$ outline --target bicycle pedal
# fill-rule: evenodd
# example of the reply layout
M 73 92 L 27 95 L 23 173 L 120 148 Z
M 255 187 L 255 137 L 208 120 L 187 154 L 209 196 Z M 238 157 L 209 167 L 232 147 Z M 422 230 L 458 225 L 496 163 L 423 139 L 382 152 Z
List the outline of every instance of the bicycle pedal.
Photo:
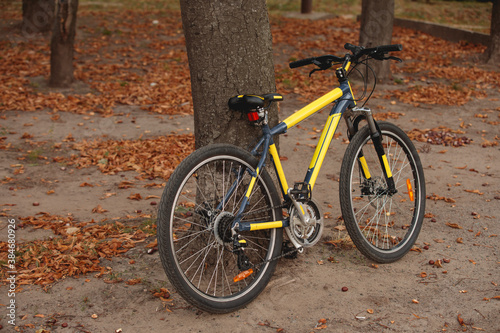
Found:
M 297 182 L 299 183 L 295 183 L 293 189 L 289 189 L 289 194 L 293 196 L 293 197 L 297 199 L 301 199 L 310 200 L 312 195 L 311 185 L 309 183 L 301 182 Z
M 284 258 L 289 259 L 297 259 L 298 255 L 298 251 L 295 251 L 295 247 L 288 241 L 284 241 L 283 243 L 282 250 L 282 254 L 284 254 Z

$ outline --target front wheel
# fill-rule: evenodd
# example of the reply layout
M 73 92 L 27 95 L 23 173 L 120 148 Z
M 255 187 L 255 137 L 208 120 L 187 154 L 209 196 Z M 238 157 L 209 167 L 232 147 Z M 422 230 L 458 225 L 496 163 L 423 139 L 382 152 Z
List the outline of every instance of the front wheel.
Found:
M 244 257 L 239 253 L 233 251 L 231 227 L 256 168 L 258 161 L 248 152 L 235 146 L 224 144 L 217 144 L 198 149 L 182 162 L 173 173 L 163 193 L 159 207 L 157 227 L 158 246 L 162 264 L 169 279 L 179 293 L 189 302 L 200 309 L 214 313 L 223 313 L 233 311 L 244 306 L 256 298 L 268 283 L 275 269 L 278 260 L 271 260 L 280 255 L 283 238 L 283 229 L 277 229 L 240 232 L 240 235 L 247 245 L 244 249 Z M 249 204 L 241 221 L 274 221 L 281 220 L 280 197 L 269 174 L 264 169 L 257 179 L 252 192 L 249 197 Z M 242 272 L 249 273 L 248 266 L 254 271 L 244 279 L 233 279 Z M 241 258 L 245 259 L 245 268 L 241 263 Z
M 367 257 L 379 263 L 386 263 L 393 262 L 403 257 L 413 246 L 420 232 L 425 210 L 425 183 L 423 170 L 417 151 L 408 136 L 396 125 L 386 122 L 378 122 L 382 137 L 382 143 L 395 184 L 396 194 L 389 191 L 380 161 L 371 138 L 368 126 L 364 127 L 355 134 L 346 151 L 342 164 L 340 178 L 340 198 L 341 208 L 346 228 L 352 240 L 358 249 Z

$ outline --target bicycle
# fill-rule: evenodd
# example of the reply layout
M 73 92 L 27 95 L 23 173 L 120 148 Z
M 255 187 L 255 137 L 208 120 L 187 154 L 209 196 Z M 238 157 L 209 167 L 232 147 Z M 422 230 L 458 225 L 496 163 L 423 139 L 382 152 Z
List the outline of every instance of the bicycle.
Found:
M 231 109 L 245 113 L 250 121 L 262 128 L 262 136 L 251 151 L 228 144 L 212 144 L 196 150 L 181 163 L 172 174 L 163 193 L 159 207 L 157 228 L 158 246 L 162 263 L 167 276 L 180 295 L 197 308 L 214 313 L 227 313 L 247 305 L 263 291 L 275 270 L 278 259 L 297 255 L 320 240 L 323 229 L 323 216 L 318 203 L 312 197 L 312 191 L 329 146 L 342 116 L 346 121 L 350 141 L 342 161 L 340 176 L 340 204 L 347 231 L 356 247 L 368 258 L 380 263 L 393 262 L 403 257 L 413 246 L 421 229 L 425 208 L 425 181 L 420 159 L 414 146 L 406 134 L 394 124 L 375 121 L 371 111 L 363 105 L 358 108 L 348 78 L 358 65 L 363 64 L 369 68 L 368 59 L 402 61 L 388 53 L 403 50 L 400 44 L 366 48 L 347 43 L 344 47 L 351 52 L 342 57 L 327 55 L 295 61 L 288 64 L 293 68 L 313 64 L 317 66 L 311 73 L 338 65 L 336 72 L 339 86 L 288 117 L 272 128 L 268 125 L 267 115 L 270 105 L 283 99 L 281 95 L 274 93 L 262 95 L 240 95 L 230 98 L 228 104 Z M 304 180 L 289 187 L 273 137 L 283 133 L 331 103 L 332 107 Z M 266 168 L 268 159 L 273 164 L 281 195 Z M 283 241 L 283 229 L 286 233 L 289 241 Z M 376 81 L 365 103 L 372 96 Z M 363 119 L 368 125 L 359 126 Z M 367 92 L 365 80 L 363 97 Z

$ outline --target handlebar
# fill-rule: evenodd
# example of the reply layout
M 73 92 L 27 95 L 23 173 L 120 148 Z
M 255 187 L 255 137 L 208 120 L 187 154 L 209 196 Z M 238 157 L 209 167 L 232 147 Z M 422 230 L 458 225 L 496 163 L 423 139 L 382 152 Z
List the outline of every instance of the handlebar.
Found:
M 324 64 L 329 66 L 327 67 L 330 67 L 332 63 L 338 63 L 342 62 L 345 58 L 335 56 L 333 55 L 323 55 L 325 56 L 313 57 L 304 59 L 292 62 L 289 64 L 290 68 L 296 68 L 304 66 L 311 64 L 315 64 L 321 68 L 323 63 Z
M 386 54 L 390 52 L 402 51 L 402 44 L 384 45 L 371 48 L 366 48 L 348 43 L 345 43 L 344 48 L 352 52 L 352 54 L 347 54 L 343 57 L 340 57 L 332 55 L 326 55 L 317 57 L 313 57 L 295 61 L 289 63 L 289 68 L 296 68 L 312 64 L 316 64 L 320 69 L 318 70 L 323 70 L 331 67 L 333 63 L 346 63 L 346 60 L 356 63 L 362 56 L 367 55 L 377 60 L 389 60 L 389 59 L 401 61 L 401 59 L 394 57 L 386 57 Z

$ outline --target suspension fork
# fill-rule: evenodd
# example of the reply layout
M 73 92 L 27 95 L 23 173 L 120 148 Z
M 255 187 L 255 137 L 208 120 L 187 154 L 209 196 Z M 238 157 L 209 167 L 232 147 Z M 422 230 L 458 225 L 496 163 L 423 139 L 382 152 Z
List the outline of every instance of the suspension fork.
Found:
M 350 111 L 354 114 L 360 113 L 364 119 L 366 119 L 370 131 L 370 135 L 385 177 L 388 188 L 388 193 L 392 195 L 397 192 L 392 174 L 383 145 L 381 131 L 376 121 L 374 120 L 373 115 L 370 109 L 365 107 L 358 108 L 356 107 Z M 371 175 L 363 153 L 361 150 L 358 156 L 358 163 L 360 164 L 363 175 L 367 180 L 371 179 Z M 350 140 L 358 130 L 359 118 L 358 118 L 353 122 L 349 119 L 347 122 Z

